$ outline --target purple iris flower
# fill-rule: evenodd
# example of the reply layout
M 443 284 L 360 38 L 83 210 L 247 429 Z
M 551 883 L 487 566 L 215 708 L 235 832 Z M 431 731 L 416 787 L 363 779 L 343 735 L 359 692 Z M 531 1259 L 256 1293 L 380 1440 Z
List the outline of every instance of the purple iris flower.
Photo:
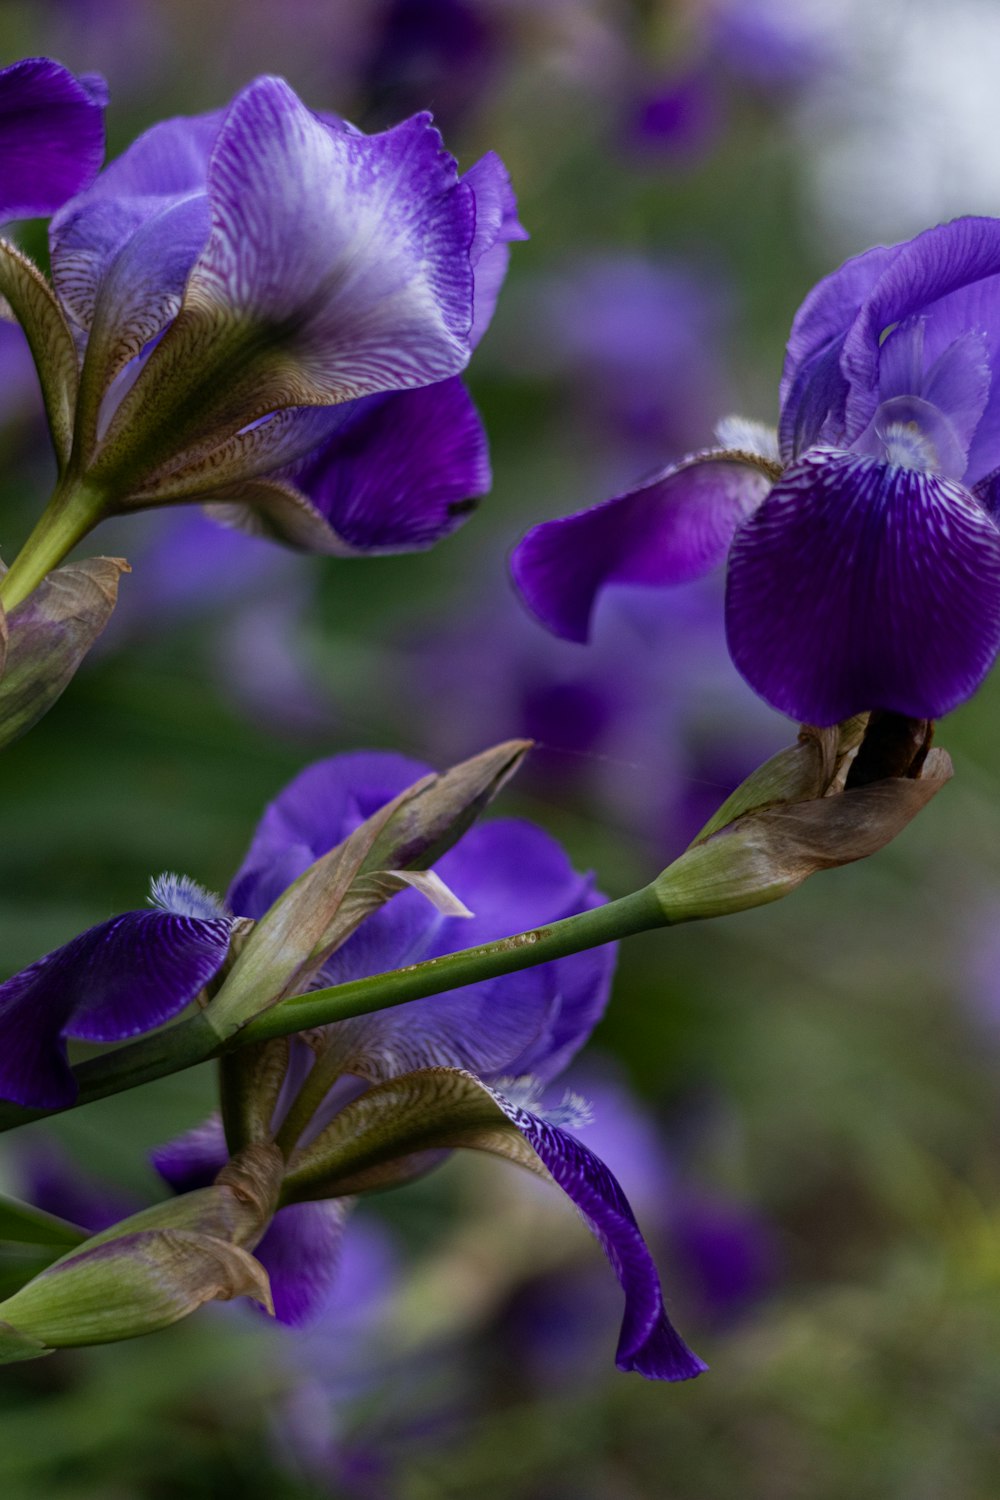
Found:
M 592 509 L 537 526 L 513 555 L 514 576 L 527 603 L 550 629 L 571 639 L 586 640 L 595 599 L 610 584 L 671 585 L 702 575 L 728 557 L 726 620 L 730 653 L 748 683 L 773 706 L 802 721 L 830 725 L 863 710 L 882 709 L 917 718 L 936 718 L 966 699 L 983 680 L 1000 646 L 1000 535 L 995 518 L 1000 489 L 1000 383 L 992 377 L 1000 355 L 1000 219 L 964 218 L 936 227 L 901 245 L 874 249 L 848 262 L 812 290 L 793 322 L 784 369 L 778 434 L 734 418 L 719 426 L 719 447 L 691 455 L 630 491 Z
M 536 1160 L 573 1201 L 599 1240 L 625 1292 L 625 1316 L 617 1356 L 619 1367 L 655 1378 L 686 1379 L 704 1368 L 670 1326 L 653 1263 L 617 1180 L 559 1121 L 577 1117 L 574 1099 L 550 1113 L 539 1108 L 536 1098 L 584 1043 L 605 1008 L 614 962 L 614 948 L 606 947 L 324 1029 L 341 1071 L 310 1130 L 310 1137 L 346 1112 L 369 1090 L 396 1078 L 419 1080 L 432 1068 L 479 1082 L 527 1144 Z M 329 961 L 322 979 L 331 984 L 440 955 L 599 904 L 592 878 L 575 873 L 558 844 L 529 823 L 497 820 L 474 827 L 434 868 L 475 914 L 470 920 L 443 916 L 414 891 L 403 892 L 373 915 Z M 426 771 L 420 764 L 389 753 L 358 753 L 320 762 L 299 775 L 268 809 L 227 897 L 232 911 L 256 918 L 317 857 L 339 842 L 378 807 Z M 288 1323 L 305 1324 L 327 1301 L 349 1198 L 294 1203 L 280 1210 L 255 1253 L 269 1271 L 277 1316 Z M 228 1157 L 221 1124 L 216 1118 L 155 1153 L 155 1165 L 178 1191 L 209 1183 Z M 400 1146 L 398 1181 L 425 1172 L 447 1153 Z M 288 1078 L 304 1082 L 315 1054 L 297 1040 Z M 278 1129 L 292 1100 L 280 1100 L 273 1128 Z
M 0 222 L 46 216 L 58 209 L 68 198 L 86 188 L 98 172 L 104 153 L 103 110 L 108 98 L 103 80 L 94 74 L 78 78 L 53 60 L 41 57 L 21 60 L 0 71 Z
M 175 501 L 213 500 L 218 518 L 237 523 L 251 512 L 261 527 L 312 549 L 343 553 L 425 547 L 455 527 L 490 481 L 485 435 L 459 374 L 490 320 L 506 267 L 510 240 L 523 237 L 505 167 L 491 152 L 461 176 L 426 113 L 369 137 L 337 117 L 311 112 L 281 79 L 263 77 L 248 85 L 224 111 L 162 122 L 145 133 L 54 218 L 51 229 L 52 275 L 62 306 L 86 343 L 73 462 L 110 511 Z

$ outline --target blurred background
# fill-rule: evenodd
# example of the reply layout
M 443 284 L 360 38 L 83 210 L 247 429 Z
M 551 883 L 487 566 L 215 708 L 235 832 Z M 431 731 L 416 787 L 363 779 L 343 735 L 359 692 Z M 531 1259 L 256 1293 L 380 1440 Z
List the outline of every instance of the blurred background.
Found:
M 219 531 L 181 510 L 106 528 L 96 548 L 132 560 L 113 625 L 52 714 L 4 756 L 0 796 L 0 969 L 5 976 L 109 914 L 143 905 L 149 875 L 175 869 L 224 891 L 264 804 L 306 762 L 341 749 L 384 745 L 440 765 L 502 737 L 529 732 L 540 748 L 500 809 L 540 821 L 616 896 L 664 867 L 741 776 L 795 733 L 739 681 L 724 652 L 719 579 L 665 597 L 623 589 L 605 599 L 590 649 L 551 640 L 523 614 L 506 581 L 505 554 L 528 524 L 606 496 L 710 436 L 715 419 L 733 410 L 773 422 L 784 337 L 806 290 L 847 255 L 961 212 L 1000 213 L 1000 10 L 993 0 L 660 0 L 241 0 L 0 0 L 1 60 L 42 53 L 108 77 L 110 154 L 160 117 L 216 107 L 259 71 L 282 72 L 309 103 L 374 129 L 430 106 L 464 167 L 492 147 L 509 163 L 531 242 L 517 246 L 496 320 L 468 375 L 493 443 L 494 492 L 462 530 L 426 555 L 345 562 L 299 557 Z M 1000 1056 L 1000 679 L 996 676 L 939 733 L 956 760 L 957 779 L 899 842 L 872 862 L 816 879 L 785 904 L 628 943 L 611 1007 L 570 1082 L 595 1102 L 587 1139 L 620 1177 L 659 1260 L 675 1320 L 712 1369 L 696 1383 L 672 1388 L 614 1372 L 619 1295 L 597 1249 L 564 1200 L 500 1162 L 458 1158 L 420 1185 L 362 1206 L 348 1234 L 337 1297 L 321 1325 L 303 1339 L 231 1305 L 134 1344 L 71 1352 L 0 1371 L 0 1489 L 6 1500 L 190 1497 L 541 1500 L 993 1500 L 1000 1491 L 1000 1162 L 996 1076 Z M 214 1081 L 206 1070 L 2 1139 L 0 1183 L 7 1190 L 118 1217 L 158 1191 L 145 1151 L 206 1113 Z M 0 546 L 10 559 L 48 493 L 50 472 L 33 375 L 14 330 L 0 329 Z M 22 238 L 44 256 L 38 225 Z

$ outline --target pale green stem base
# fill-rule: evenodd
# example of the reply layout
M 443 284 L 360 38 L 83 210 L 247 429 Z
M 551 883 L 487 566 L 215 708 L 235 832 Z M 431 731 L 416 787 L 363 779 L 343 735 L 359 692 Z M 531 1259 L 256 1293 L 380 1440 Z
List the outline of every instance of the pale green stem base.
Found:
M 59 566 L 70 552 L 101 519 L 103 512 L 100 497 L 82 485 L 58 487 L 24 545 L 0 582 L 0 602 L 8 613 L 27 598 L 52 570 Z
M 214 1031 L 208 1009 L 176 1025 L 84 1063 L 75 1070 L 80 1092 L 71 1109 L 206 1062 L 223 1051 L 381 1010 L 533 966 L 671 923 L 671 918 L 651 885 L 626 897 L 530 931 L 392 971 L 284 1000 L 226 1038 Z M 32 1110 L 0 1101 L 0 1132 L 64 1111 L 57 1109 Z

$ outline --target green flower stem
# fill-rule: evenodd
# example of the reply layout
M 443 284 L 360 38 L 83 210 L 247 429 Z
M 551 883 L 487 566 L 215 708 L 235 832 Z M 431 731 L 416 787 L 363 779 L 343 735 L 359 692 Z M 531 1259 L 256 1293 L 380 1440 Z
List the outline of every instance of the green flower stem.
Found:
M 543 927 L 392 971 L 286 999 L 224 1038 L 213 1027 L 210 1007 L 178 1024 L 86 1062 L 74 1069 L 80 1092 L 71 1109 L 192 1067 L 237 1047 L 366 1014 L 520 970 L 672 922 L 652 885 L 635 893 Z M 0 1102 L 0 1132 L 61 1111 L 49 1109 L 35 1110 Z
M 51 571 L 60 565 L 69 553 L 89 532 L 101 518 L 102 508 L 100 497 L 83 485 L 58 486 L 48 504 L 18 555 L 0 582 L 0 602 L 9 613 L 26 599 Z

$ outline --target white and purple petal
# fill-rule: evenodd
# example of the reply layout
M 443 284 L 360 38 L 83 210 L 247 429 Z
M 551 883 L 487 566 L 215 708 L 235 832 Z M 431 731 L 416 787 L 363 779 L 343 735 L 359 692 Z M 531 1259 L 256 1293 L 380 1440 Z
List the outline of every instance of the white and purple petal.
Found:
M 49 215 L 92 180 L 99 169 L 104 151 L 103 109 L 107 99 L 103 81 L 95 77 L 78 78 L 48 58 L 30 58 L 0 70 L 0 221 Z
M 730 555 L 726 607 L 728 639 L 734 662 L 755 691 L 775 707 L 806 723 L 833 724 L 863 710 L 884 709 L 916 718 L 937 718 L 968 697 L 982 681 L 1000 647 L 1000 532 L 980 504 L 960 485 L 929 473 L 834 450 L 815 449 L 790 467 L 757 512 L 739 528 Z
M 56 1109 L 71 1103 L 77 1090 L 67 1060 L 65 1037 L 97 1042 L 117 1041 L 154 1028 L 181 1011 L 217 973 L 228 952 L 232 924 L 229 919 L 199 920 L 157 910 L 128 912 L 94 927 L 0 985 L 0 1096 L 25 1105 Z
M 456 374 L 468 361 L 473 289 L 469 250 L 476 220 L 472 190 L 458 183 L 456 167 L 426 115 L 418 116 L 382 134 L 370 137 L 323 121 L 306 108 L 283 80 L 263 78 L 250 85 L 233 103 L 215 145 L 207 175 L 213 222 L 210 238 L 191 275 L 184 303 L 204 316 L 243 320 L 273 337 L 287 366 L 287 379 L 301 391 L 298 404 L 336 402 L 383 390 L 423 385 Z
M 762 502 L 773 476 L 763 467 L 736 455 L 715 452 L 688 457 L 639 487 L 589 509 L 534 527 L 516 547 L 510 564 L 515 583 L 528 606 L 553 633 L 571 640 L 586 642 L 598 595 L 610 584 L 671 585 L 693 581 L 723 562 L 738 525 Z

